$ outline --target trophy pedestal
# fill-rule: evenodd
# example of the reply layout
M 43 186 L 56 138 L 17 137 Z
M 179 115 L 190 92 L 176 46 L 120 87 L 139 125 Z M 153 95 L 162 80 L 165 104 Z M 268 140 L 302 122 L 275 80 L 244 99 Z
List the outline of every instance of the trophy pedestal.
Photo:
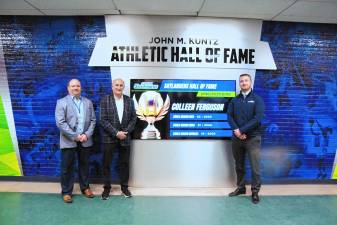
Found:
M 160 133 L 154 126 L 154 125 L 149 124 L 143 131 L 141 135 L 141 139 L 161 139 Z

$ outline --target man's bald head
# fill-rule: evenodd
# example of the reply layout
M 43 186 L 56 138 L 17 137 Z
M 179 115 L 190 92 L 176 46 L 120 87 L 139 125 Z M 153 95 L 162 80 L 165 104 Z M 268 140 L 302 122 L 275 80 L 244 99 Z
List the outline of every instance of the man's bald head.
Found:
M 80 84 L 80 81 L 77 79 L 72 79 L 68 81 L 67 86 L 68 88 L 70 84 L 70 83 L 77 82 Z
M 71 95 L 77 97 L 81 95 L 81 84 L 79 80 L 77 79 L 71 79 L 68 83 L 67 87 L 69 95 Z

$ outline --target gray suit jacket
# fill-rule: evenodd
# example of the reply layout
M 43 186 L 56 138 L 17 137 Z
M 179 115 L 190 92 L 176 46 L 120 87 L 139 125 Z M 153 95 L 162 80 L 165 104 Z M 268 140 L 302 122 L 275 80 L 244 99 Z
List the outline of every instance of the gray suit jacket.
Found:
M 113 94 L 105 96 L 101 99 L 100 104 L 100 124 L 102 128 L 101 139 L 102 143 L 115 143 L 119 142 L 123 146 L 129 146 L 130 144 L 131 134 L 135 127 L 136 121 L 137 121 L 137 117 L 132 99 L 124 94 L 123 96 L 124 108 L 122 122 L 119 121 L 118 113 L 117 108 Z M 128 132 L 126 139 L 121 141 L 116 137 L 118 131 L 124 131 Z
M 77 110 L 72 99 L 70 94 L 63 98 L 58 100 L 56 105 L 55 114 L 56 124 L 60 131 L 60 149 L 67 148 L 73 148 L 77 146 L 75 139 L 78 135 L 76 132 L 76 127 L 78 123 Z M 83 133 L 88 137 L 87 141 L 82 143 L 82 147 L 89 147 L 93 145 L 93 139 L 92 137 L 96 123 L 96 119 L 95 114 L 92 103 L 88 98 L 82 97 L 83 106 L 84 110 L 84 126 Z

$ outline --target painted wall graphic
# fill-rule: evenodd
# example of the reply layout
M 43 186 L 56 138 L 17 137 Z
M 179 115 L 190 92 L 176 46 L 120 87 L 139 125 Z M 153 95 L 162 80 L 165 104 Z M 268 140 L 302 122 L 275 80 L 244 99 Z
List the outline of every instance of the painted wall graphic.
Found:
M 334 167 L 332 175 L 332 179 L 337 179 L 337 150 L 336 152 L 334 165 L 333 169 Z
M 266 105 L 266 118 L 263 142 L 263 162 L 265 179 L 317 179 L 322 180 L 332 178 L 332 172 L 337 146 L 337 24 L 319 24 L 299 23 L 263 22 L 262 40 L 269 42 L 278 68 L 276 71 L 258 71 L 255 80 L 255 90 L 264 98 Z
M 0 176 L 6 175 L 9 176 L 20 176 L 21 174 L 16 153 L 13 146 L 12 140 L 9 129 L 2 99 L 1 95 L 0 98 L 0 150 Z
M 111 81 L 109 69 L 103 68 L 92 68 L 87 66 L 91 52 L 98 37 L 104 37 L 105 33 L 104 22 L 104 17 L 0 17 L 0 25 L 1 39 L 4 53 L 9 87 L 23 171 L 23 176 L 59 176 L 60 170 L 59 131 L 55 125 L 54 111 L 57 99 L 67 95 L 66 84 L 72 78 L 77 78 L 81 81 L 84 95 L 93 100 L 96 111 L 99 104 L 100 96 L 110 93 L 111 87 Z M 92 153 L 90 166 L 91 176 L 95 177 L 101 175 L 101 159 L 98 147 Z
M 337 134 L 337 25 L 327 24 L 264 22 L 260 41 L 268 42 L 278 70 L 256 70 L 254 89 L 266 102 L 266 117 L 263 123 L 264 130 L 262 156 L 262 179 L 266 182 L 278 182 L 284 180 L 322 180 L 337 179 L 337 173 L 333 166 L 336 164 Z M 109 67 L 89 67 L 88 64 L 97 40 L 106 36 L 105 17 L 42 17 L 0 16 L 0 36 L 3 48 L 7 76 L 23 175 L 28 176 L 59 176 L 60 151 L 58 144 L 59 132 L 55 125 L 54 112 L 56 100 L 67 94 L 66 84 L 69 79 L 76 78 L 82 80 L 83 94 L 92 100 L 98 117 L 100 98 L 111 91 L 111 73 Z M 16 176 L 21 174 L 11 143 L 2 102 L 0 104 L 0 175 Z M 91 155 L 90 166 L 91 177 L 101 177 L 101 155 L 99 144 L 99 129 L 97 129 L 95 139 L 96 146 Z M 5 159 L 4 152 L 11 152 L 11 157 Z

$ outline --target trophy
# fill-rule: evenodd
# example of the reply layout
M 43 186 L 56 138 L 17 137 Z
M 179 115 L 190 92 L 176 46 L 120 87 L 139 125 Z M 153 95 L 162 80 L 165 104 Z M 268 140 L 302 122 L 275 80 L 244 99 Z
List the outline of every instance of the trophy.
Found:
M 137 117 L 141 120 L 146 121 L 148 124 L 146 128 L 142 131 L 141 135 L 141 139 L 161 139 L 160 131 L 154 126 L 154 122 L 162 120 L 167 113 L 170 106 L 170 99 L 168 94 L 164 103 L 161 96 L 158 92 L 154 91 L 147 91 L 142 93 L 140 97 L 138 103 L 134 94 L 133 99 L 136 111 Z

